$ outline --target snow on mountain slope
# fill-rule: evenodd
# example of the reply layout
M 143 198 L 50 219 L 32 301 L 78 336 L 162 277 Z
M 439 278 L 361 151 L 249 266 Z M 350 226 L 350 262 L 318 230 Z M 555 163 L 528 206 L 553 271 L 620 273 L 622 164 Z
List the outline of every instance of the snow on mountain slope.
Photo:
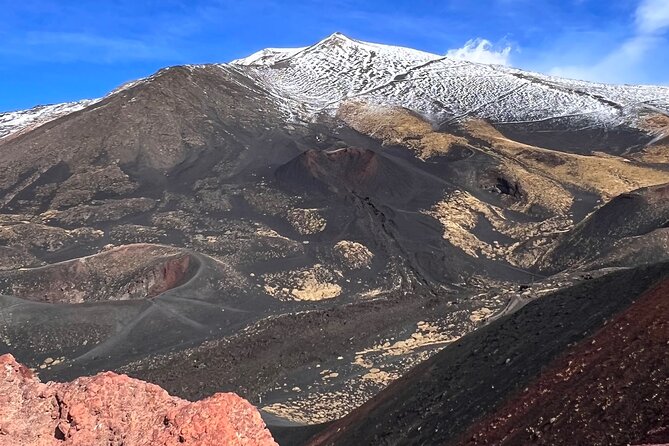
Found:
M 14 134 L 29 130 L 65 115 L 69 114 L 82 109 L 95 102 L 95 100 L 80 100 L 82 101 L 42 106 L 37 106 L 28 110 L 0 113 L 0 140 Z
M 104 99 L 122 92 L 135 86 L 150 81 L 161 71 L 151 76 L 130 81 L 123 84 L 111 91 L 102 98 L 88 99 L 65 103 L 36 106 L 30 109 L 0 113 L 0 141 L 12 135 L 17 135 L 24 132 L 29 131 L 46 123 L 83 109 Z
M 284 96 L 304 103 L 313 111 L 324 109 L 354 94 L 360 94 L 390 82 L 402 73 L 412 68 L 440 58 L 439 56 L 404 48 L 372 44 L 363 44 L 337 33 L 311 47 L 306 48 L 272 64 L 249 64 L 249 72 L 262 80 L 268 87 L 279 90 Z
M 317 44 L 304 49 L 261 52 L 249 58 L 231 62 L 245 70 L 272 91 L 290 100 L 304 103 L 309 113 L 324 111 L 334 112 L 342 100 L 357 98 L 373 102 L 404 106 L 439 121 L 473 116 L 499 122 L 530 122 L 555 119 L 567 119 L 583 126 L 594 124 L 605 125 L 634 124 L 632 117 L 642 108 L 669 114 L 669 88 L 649 86 L 617 86 L 570 80 L 527 72 L 507 67 L 474 63 L 405 48 L 361 42 L 336 33 Z
M 404 106 L 440 123 L 471 117 L 487 119 L 496 123 L 529 123 L 559 121 L 575 129 L 593 126 L 639 125 L 640 112 L 653 112 L 669 115 L 669 87 L 649 86 L 609 85 L 553 77 L 502 66 L 473 63 L 402 47 L 362 42 L 336 33 L 307 48 L 269 48 L 219 66 L 252 78 L 274 97 L 288 120 L 308 119 L 321 112 L 335 113 L 341 102 L 350 99 L 359 99 L 372 103 Z M 0 139 L 26 131 L 90 105 L 99 100 L 85 100 L 76 102 L 36 107 L 29 110 L 0 113 Z M 127 83 L 109 93 L 107 97 L 153 79 L 158 74 Z
M 270 48 L 264 49 L 244 58 L 234 60 L 230 63 L 238 65 L 271 65 L 279 61 L 289 57 L 307 48 L 303 47 L 301 48 Z

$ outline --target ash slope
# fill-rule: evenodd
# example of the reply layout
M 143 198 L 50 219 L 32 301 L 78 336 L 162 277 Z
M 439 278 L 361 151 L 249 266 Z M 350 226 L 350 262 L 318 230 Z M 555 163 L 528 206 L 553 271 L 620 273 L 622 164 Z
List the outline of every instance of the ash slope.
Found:
M 536 300 L 512 315 L 499 319 L 454 343 L 395 382 L 369 402 L 307 441 L 309 445 L 367 444 L 372 445 L 456 444 L 570 444 L 579 443 L 596 445 L 641 443 L 661 435 L 666 422 L 665 402 L 668 389 L 665 377 L 668 365 L 665 354 L 667 285 L 669 264 L 632 270 L 620 270 Z M 640 361 L 640 354 L 649 361 Z
M 575 441 L 593 445 L 666 443 L 669 439 L 669 415 L 666 410 L 666 402 L 669 397 L 669 388 L 666 378 L 669 361 L 666 350 L 669 334 L 667 316 L 669 301 L 669 281 L 666 277 L 641 296 L 628 308 L 591 336 L 565 352 L 534 380 L 531 386 L 522 395 L 512 399 L 495 414 L 470 429 L 474 436 L 464 435 L 464 444 L 526 444 L 530 441 L 536 444 L 569 444 Z
M 599 86 L 555 79 L 551 85 L 510 74 L 510 69 L 463 63 L 458 67 L 425 53 L 358 42 L 336 35 L 302 51 L 269 51 L 232 64 L 173 67 L 123 87 L 83 109 L 0 140 L 0 310 L 0 346 L 47 378 L 68 378 L 115 368 L 159 383 L 176 395 L 195 399 L 221 390 L 236 391 L 272 414 L 299 423 L 316 423 L 342 417 L 414 366 L 476 328 L 498 310 L 585 281 L 583 271 L 609 265 L 630 266 L 652 262 L 666 231 L 666 206 L 637 206 L 624 234 L 615 225 L 596 227 L 598 240 L 585 252 L 569 240 L 590 239 L 589 222 L 607 221 L 608 202 L 620 194 L 644 195 L 669 182 L 669 170 L 661 155 L 669 121 L 662 108 L 667 94 L 664 88 Z M 590 112 L 566 118 L 567 104 L 579 104 Z M 551 254 L 570 260 L 555 271 Z M 509 82 L 525 86 L 501 96 Z M 552 100 L 527 106 L 545 93 Z M 502 111 L 524 121 L 509 123 Z M 552 135 L 546 147 L 538 135 Z

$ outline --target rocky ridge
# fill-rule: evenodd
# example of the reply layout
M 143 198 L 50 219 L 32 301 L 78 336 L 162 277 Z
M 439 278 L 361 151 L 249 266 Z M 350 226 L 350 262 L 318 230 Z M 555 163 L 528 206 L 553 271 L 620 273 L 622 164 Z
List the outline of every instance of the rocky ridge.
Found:
M 234 394 L 217 394 L 195 403 L 172 397 L 158 386 L 109 372 L 90 377 L 80 378 L 70 383 L 41 383 L 27 368 L 16 362 L 12 355 L 0 355 L 0 446 L 19 445 L 42 446 L 62 445 L 83 446 L 110 445 L 143 446 L 197 445 L 202 446 L 218 446 L 223 444 L 233 446 L 277 446 L 256 409 L 247 402 Z
M 171 394 L 194 401 L 222 391 L 237 393 L 269 414 L 273 429 L 288 424 L 327 422 L 345 416 L 416 366 L 485 326 L 532 303 L 603 276 L 669 258 L 668 191 L 666 87 L 608 86 L 552 78 L 502 67 L 458 62 L 419 51 L 356 41 L 337 34 L 305 49 L 270 49 L 230 64 L 173 66 L 126 85 L 82 109 L 0 139 L 0 353 L 10 352 L 45 380 L 65 381 L 111 369 L 160 385 Z M 623 292 L 607 297 L 615 301 L 630 298 Z M 553 324 L 537 316 L 536 326 Z

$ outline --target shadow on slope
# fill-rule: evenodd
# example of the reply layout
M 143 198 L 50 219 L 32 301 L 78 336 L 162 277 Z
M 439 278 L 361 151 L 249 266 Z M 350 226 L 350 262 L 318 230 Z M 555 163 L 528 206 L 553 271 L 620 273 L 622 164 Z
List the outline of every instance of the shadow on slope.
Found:
M 669 414 L 665 408 L 669 395 L 667 344 L 669 340 L 669 279 L 665 279 L 645 293 L 627 309 L 611 320 L 599 331 L 566 351 L 546 369 L 520 394 L 508 401 L 503 407 L 471 427 L 458 444 L 469 445 L 561 445 L 582 444 L 593 445 L 665 443 L 669 440 Z
M 610 318 L 629 307 L 639 296 L 669 276 L 669 263 L 629 270 L 618 270 L 604 276 L 552 294 L 531 303 L 515 313 L 495 321 L 458 341 L 393 383 L 379 395 L 349 415 L 329 426 L 306 443 L 311 446 L 360 444 L 381 445 L 448 444 L 452 442 L 477 420 L 490 413 L 534 380 L 545 366 L 561 355 L 567 347 L 582 340 L 600 328 Z
M 644 243 L 644 238 L 651 238 L 651 242 L 662 236 L 656 231 L 669 226 L 669 184 L 665 184 L 641 189 L 618 196 L 597 210 L 560 238 L 556 246 L 549 252 L 541 263 L 548 272 L 556 272 L 595 261 L 599 264 L 607 264 L 607 256 L 628 258 L 635 264 L 650 263 L 660 261 L 653 249 L 654 243 Z M 636 251 L 632 259 L 625 255 L 625 250 Z M 634 238 L 633 243 L 621 243 Z M 639 250 L 643 244 L 647 245 L 645 250 Z

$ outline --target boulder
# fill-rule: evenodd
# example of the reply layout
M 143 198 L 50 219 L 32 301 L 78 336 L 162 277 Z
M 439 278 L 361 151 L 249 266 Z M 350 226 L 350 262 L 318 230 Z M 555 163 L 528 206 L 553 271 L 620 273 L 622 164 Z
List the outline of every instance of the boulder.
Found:
M 41 382 L 29 369 L 18 363 L 11 354 L 0 355 L 0 446 L 18 445 L 43 446 L 93 446 L 97 445 L 152 446 L 185 445 L 276 446 L 258 411 L 247 401 L 232 393 L 219 393 L 198 402 L 191 402 L 171 396 L 159 386 L 110 372 L 101 373 L 92 377 L 79 378 L 69 383 Z

